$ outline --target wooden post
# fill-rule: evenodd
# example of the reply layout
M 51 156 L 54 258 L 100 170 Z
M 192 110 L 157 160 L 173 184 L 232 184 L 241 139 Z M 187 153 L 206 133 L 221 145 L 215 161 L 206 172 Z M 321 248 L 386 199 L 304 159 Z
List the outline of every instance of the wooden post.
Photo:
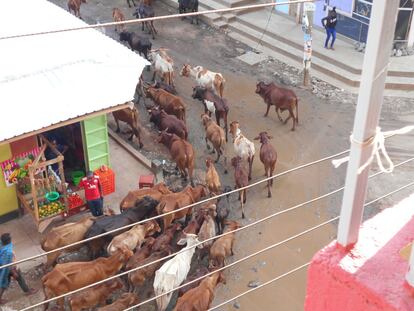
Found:
M 33 204 L 33 209 L 35 217 L 38 226 L 40 220 L 39 215 L 38 205 L 37 198 L 36 186 L 34 180 L 34 172 L 35 168 L 33 166 L 29 166 L 29 176 L 31 187 L 32 196 Z
M 63 195 L 65 207 L 65 209 L 67 212 L 69 207 L 68 202 L 67 191 L 65 183 L 65 178 L 63 165 L 63 156 L 59 156 L 62 157 L 61 161 L 58 163 L 58 167 L 59 173 L 61 179 L 61 183 Z
M 383 94 L 390 54 L 390 50 L 393 40 L 396 23 L 396 19 L 399 0 L 373 1 L 372 12 L 367 44 L 364 60 L 360 87 L 357 106 L 355 116 L 353 132 L 353 140 L 359 142 L 366 142 L 375 135 L 377 125 L 383 100 Z M 349 247 L 357 242 L 363 213 L 363 207 L 366 195 L 368 172 L 368 168 L 358 175 L 357 171 L 367 160 L 370 156 L 372 152 L 372 145 L 368 144 L 362 145 L 355 142 L 351 144 L 350 160 L 348 166 L 344 193 L 338 230 L 338 243 L 344 247 Z
M 315 5 L 312 3 L 303 3 L 302 28 L 304 32 L 304 55 L 303 64 L 304 68 L 303 75 L 304 79 L 303 82 L 304 86 L 308 86 L 310 83 L 310 69 L 311 65 L 312 45 L 312 39 L 313 17 L 313 13 L 315 10 Z

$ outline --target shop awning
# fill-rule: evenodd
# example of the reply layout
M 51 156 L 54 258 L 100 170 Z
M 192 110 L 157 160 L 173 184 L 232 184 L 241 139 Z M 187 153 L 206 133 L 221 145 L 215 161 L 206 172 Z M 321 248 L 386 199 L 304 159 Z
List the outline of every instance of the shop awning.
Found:
M 126 102 L 132 100 L 139 77 L 147 61 L 113 39 L 94 29 L 83 30 L 4 40 L 0 40 L 0 144 L 5 142 L 23 137 L 30 133 L 46 130 L 64 122 L 68 123 L 87 117 L 92 114 L 102 113 L 124 107 Z M 19 34 L 82 26 L 86 24 L 63 9 L 45 0 L 20 0 L 1 2 L 0 25 L 0 37 Z M 92 5 L 87 3 L 81 9 Z

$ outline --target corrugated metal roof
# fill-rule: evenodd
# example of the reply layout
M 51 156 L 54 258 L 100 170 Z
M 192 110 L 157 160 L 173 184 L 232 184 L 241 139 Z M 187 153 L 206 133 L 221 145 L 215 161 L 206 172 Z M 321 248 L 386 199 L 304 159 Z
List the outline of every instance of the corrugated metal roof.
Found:
M 94 29 L 74 31 L 4 40 L 0 40 L 0 142 L 80 116 L 119 105 L 132 100 L 139 77 L 147 61 L 121 44 Z M 21 0 L 17 1 L 2 1 L 0 13 L 0 36 L 82 26 L 86 24 L 66 11 L 45 0 Z

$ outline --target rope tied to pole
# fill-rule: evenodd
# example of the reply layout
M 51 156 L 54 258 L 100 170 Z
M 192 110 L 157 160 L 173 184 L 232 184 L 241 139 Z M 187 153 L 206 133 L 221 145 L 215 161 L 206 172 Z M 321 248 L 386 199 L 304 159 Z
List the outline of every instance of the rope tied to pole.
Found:
M 394 164 L 391 159 L 385 147 L 385 139 L 397 135 L 403 135 L 408 133 L 414 130 L 414 125 L 410 125 L 396 130 L 382 132 L 380 127 L 377 127 L 374 135 L 363 141 L 359 141 L 354 138 L 352 133 L 350 137 L 350 141 L 354 144 L 361 148 L 364 148 L 369 146 L 373 146 L 371 155 L 367 160 L 358 170 L 358 174 L 361 174 L 374 160 L 375 157 L 381 172 L 388 173 L 392 173 L 394 169 Z M 348 162 L 350 157 L 349 156 L 339 159 L 335 159 L 331 161 L 334 167 L 337 168 L 344 163 Z M 387 168 L 384 166 L 381 154 L 388 164 Z

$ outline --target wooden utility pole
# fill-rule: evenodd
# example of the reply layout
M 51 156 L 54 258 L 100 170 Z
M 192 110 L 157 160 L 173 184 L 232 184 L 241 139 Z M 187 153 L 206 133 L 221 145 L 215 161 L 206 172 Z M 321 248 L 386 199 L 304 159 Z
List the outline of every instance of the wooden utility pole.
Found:
M 349 247 L 357 242 L 363 213 L 363 207 L 366 195 L 369 166 L 360 175 L 356 172 L 368 160 L 372 153 L 373 146 L 368 143 L 375 133 L 379 120 L 387 71 L 396 23 L 399 0 L 373 1 L 367 44 L 363 66 L 357 106 L 355 115 L 353 133 L 353 141 L 351 145 L 350 159 L 348 165 L 345 187 L 338 230 L 338 242 L 341 246 Z
M 304 79 L 303 82 L 304 86 L 308 86 L 310 83 L 310 69 L 311 65 L 312 45 L 312 34 L 313 20 L 313 16 L 315 9 L 315 3 L 303 3 L 302 27 L 304 34 L 304 44 L 303 75 Z

